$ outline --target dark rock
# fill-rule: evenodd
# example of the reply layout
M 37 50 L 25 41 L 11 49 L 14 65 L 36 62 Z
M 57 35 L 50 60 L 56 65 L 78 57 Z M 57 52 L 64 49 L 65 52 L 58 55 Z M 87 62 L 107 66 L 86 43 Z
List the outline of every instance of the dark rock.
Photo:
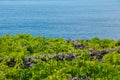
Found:
M 47 62 L 47 58 L 48 60 L 51 59 L 61 60 L 65 60 L 72 61 L 74 59 L 78 56 L 80 55 L 76 53 L 69 53 L 65 54 L 59 53 L 58 54 L 50 55 L 51 56 L 46 55 L 42 56 L 34 56 L 28 57 L 23 59 L 23 61 L 25 68 L 30 68 L 36 64 L 38 64 L 33 60 L 37 59 L 35 60 L 41 60 Z
M 104 55 L 114 51 L 118 51 L 116 52 L 120 53 L 120 48 L 110 48 L 107 50 L 94 50 L 91 48 L 87 49 L 90 51 L 91 59 L 102 59 L 102 58 Z
M 26 68 L 30 68 L 36 64 L 38 64 L 36 62 L 32 61 L 30 62 L 24 62 L 24 67 Z
M 51 55 L 51 56 L 50 60 L 51 59 L 56 57 L 56 54 Z
M 110 53 L 108 51 L 104 50 L 88 50 L 90 51 L 91 59 L 101 59 L 105 54 Z
M 78 77 L 74 77 L 67 80 L 90 80 L 90 77 L 82 78 Z
M 25 58 L 24 57 L 24 62 L 29 62 L 34 60 L 36 58 L 33 56 Z
M 81 80 L 81 79 L 77 77 L 73 77 L 72 80 Z
M 37 59 L 35 60 L 41 60 L 47 62 L 47 60 L 53 59 L 60 60 L 64 60 L 71 61 L 75 59 L 76 57 L 80 55 L 81 54 L 73 53 L 68 53 L 66 54 L 60 53 L 56 54 L 50 55 L 34 56 L 28 57 L 23 59 L 23 60 L 25 67 L 29 68 L 35 65 L 36 64 L 38 64 L 33 60 Z M 104 55 L 110 53 L 108 52 L 117 51 L 119 54 L 120 52 L 120 47 L 119 49 L 117 48 L 111 48 L 107 50 L 95 50 L 91 48 L 87 47 L 89 48 L 87 48 L 90 53 L 91 57 L 91 61 L 93 59 L 100 59 L 102 63 L 104 61 L 102 59 Z M 10 66 L 15 64 L 14 60 L 13 62 L 12 60 L 11 63 L 9 63 Z M 76 41 L 72 41 L 76 44 L 78 43 Z M 76 45 L 76 47 L 81 47 L 78 45 L 80 44 Z M 0 61 L 2 60 L 1 58 Z M 80 80 L 82 79 L 77 79 Z
M 111 52 L 119 50 L 116 48 L 110 48 L 107 50 L 106 50 L 108 53 Z
M 104 50 L 99 50 L 99 53 L 102 55 L 104 55 L 108 53 L 108 51 Z
M 28 57 L 23 59 L 24 67 L 26 68 L 30 68 L 37 63 L 33 60 L 38 57 L 32 56 L 30 57 Z
M 84 45 L 79 43 L 75 40 L 73 40 L 71 41 L 75 48 L 84 49 L 86 47 Z
M 68 54 L 63 54 L 63 58 L 66 60 L 70 61 L 74 59 L 78 56 L 80 55 L 76 53 L 66 53 Z
M 78 56 L 74 53 L 69 53 L 65 55 L 65 59 L 69 61 L 71 61 L 77 57 Z
M 65 54 L 60 53 L 56 55 L 52 55 L 51 58 L 52 60 L 52 58 L 58 60 L 65 60 L 63 59 L 70 61 L 74 59 L 79 55 L 75 53 L 71 53 Z
M 62 60 L 63 60 L 64 56 L 62 53 L 59 53 L 56 55 L 51 56 L 51 59 Z
M 120 48 L 116 51 L 119 53 L 120 53 Z

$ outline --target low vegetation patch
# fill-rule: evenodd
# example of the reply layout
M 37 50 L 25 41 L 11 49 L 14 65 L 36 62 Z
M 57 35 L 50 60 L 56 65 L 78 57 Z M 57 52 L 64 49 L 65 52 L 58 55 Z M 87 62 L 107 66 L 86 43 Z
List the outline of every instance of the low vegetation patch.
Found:
M 12 36 L 8 34 L 4 36 L 0 36 L 0 80 L 120 80 L 120 40 L 100 39 L 96 37 L 90 40 L 66 40 L 62 38 L 45 38 L 41 36 L 35 37 L 31 35 L 27 34 L 20 34 Z

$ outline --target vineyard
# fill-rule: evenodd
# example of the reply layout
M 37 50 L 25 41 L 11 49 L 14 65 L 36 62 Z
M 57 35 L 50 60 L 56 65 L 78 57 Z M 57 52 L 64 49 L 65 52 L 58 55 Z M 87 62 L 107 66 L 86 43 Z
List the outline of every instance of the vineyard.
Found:
M 0 80 L 120 80 L 120 40 L 100 39 L 96 37 L 90 40 L 84 40 L 86 39 L 80 40 L 66 40 L 62 38 L 45 38 L 41 36 L 37 36 L 37 37 L 27 34 L 19 34 L 12 36 L 8 34 L 7 34 L 3 36 L 0 36 Z

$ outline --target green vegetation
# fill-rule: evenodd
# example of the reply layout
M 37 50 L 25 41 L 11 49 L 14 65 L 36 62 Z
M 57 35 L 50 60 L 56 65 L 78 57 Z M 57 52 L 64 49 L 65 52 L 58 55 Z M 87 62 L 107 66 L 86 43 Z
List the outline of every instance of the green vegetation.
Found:
M 4 36 L 0 36 L 0 80 L 85 80 L 83 79 L 90 80 L 120 80 L 120 40 L 98 39 L 100 38 L 96 37 L 90 40 L 65 40 L 61 38 L 45 38 L 40 36 L 36 37 L 26 34 L 20 34 L 12 36 L 8 34 Z

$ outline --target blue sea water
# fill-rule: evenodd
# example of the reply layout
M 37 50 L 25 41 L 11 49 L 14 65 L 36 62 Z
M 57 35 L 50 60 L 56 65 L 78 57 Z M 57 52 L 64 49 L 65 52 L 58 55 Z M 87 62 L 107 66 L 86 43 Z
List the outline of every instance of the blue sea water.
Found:
M 101 39 L 105 38 L 114 39 L 120 39 L 120 0 L 0 0 L 0 35 L 4 35 L 7 33 L 12 34 L 10 35 L 28 33 L 34 35 L 34 36 L 38 36 L 40 35 L 46 37 L 51 37 L 55 38 L 60 37 L 67 39 L 90 39 L 96 36 L 100 37 Z

